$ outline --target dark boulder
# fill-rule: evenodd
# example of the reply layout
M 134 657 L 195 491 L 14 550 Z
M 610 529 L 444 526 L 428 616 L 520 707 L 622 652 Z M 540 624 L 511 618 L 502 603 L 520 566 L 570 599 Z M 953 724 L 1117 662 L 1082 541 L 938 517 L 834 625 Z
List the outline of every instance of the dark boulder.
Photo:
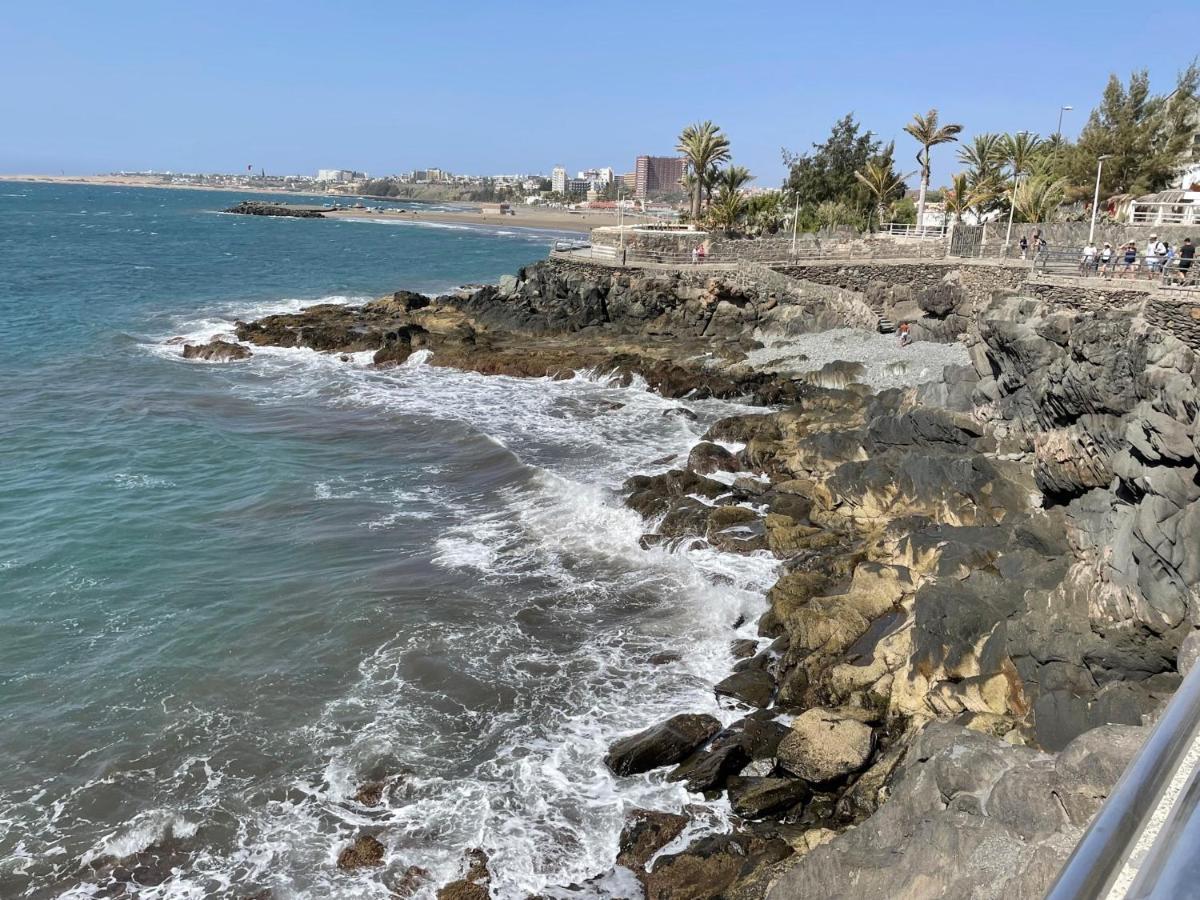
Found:
M 215 339 L 207 344 L 199 345 L 184 344 L 182 356 L 187 359 L 199 359 L 214 362 L 228 362 L 246 359 L 252 356 L 252 352 L 244 346 L 219 339 Z
M 605 764 L 617 775 L 639 774 L 659 767 L 678 763 L 708 741 L 722 729 L 719 721 L 712 716 L 704 714 L 680 714 L 649 728 L 613 743 L 604 758 Z
M 727 785 L 731 805 L 735 814 L 748 819 L 759 819 L 775 813 L 784 812 L 808 799 L 812 792 L 808 784 L 801 779 L 781 777 L 733 777 L 728 780 Z
M 619 838 L 619 847 L 616 863 L 638 873 L 643 872 L 648 861 L 661 849 L 681 834 L 689 821 L 685 815 L 642 809 L 635 809 L 627 815 L 624 827 Z
M 707 750 L 696 751 L 667 775 L 667 781 L 683 781 L 690 792 L 701 792 L 721 788 L 729 776 L 737 773 L 751 760 L 739 742 Z
M 775 688 L 774 678 L 762 668 L 749 668 L 743 671 L 736 672 L 714 685 L 714 691 L 719 696 L 730 697 L 752 707 L 763 708 L 770 704 Z
M 728 896 L 761 868 L 781 861 L 794 854 L 793 848 L 782 838 L 748 833 L 736 833 L 710 836 L 699 840 L 680 853 L 660 857 L 644 881 L 647 900 L 704 900 Z
M 706 474 L 717 471 L 733 472 L 742 468 L 736 456 L 728 450 L 716 443 L 702 442 L 694 447 L 689 454 L 687 466 L 691 470 L 700 474 Z

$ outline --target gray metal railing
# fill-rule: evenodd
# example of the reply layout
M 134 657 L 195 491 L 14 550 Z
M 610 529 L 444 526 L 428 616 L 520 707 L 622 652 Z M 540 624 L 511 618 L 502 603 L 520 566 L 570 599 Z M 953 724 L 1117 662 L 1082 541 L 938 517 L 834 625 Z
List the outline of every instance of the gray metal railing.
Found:
M 1127 900 L 1149 898 L 1155 900 L 1194 896 L 1200 881 L 1183 881 L 1199 863 L 1200 828 L 1196 805 L 1200 797 L 1196 772 L 1188 773 L 1189 784 L 1163 823 L 1160 802 L 1200 735 L 1200 666 L 1196 666 L 1185 678 L 1145 742 L 1093 820 L 1048 893 L 1047 900 L 1099 900 L 1113 896 Z M 1137 844 L 1149 838 L 1153 841 L 1143 861 L 1131 859 Z

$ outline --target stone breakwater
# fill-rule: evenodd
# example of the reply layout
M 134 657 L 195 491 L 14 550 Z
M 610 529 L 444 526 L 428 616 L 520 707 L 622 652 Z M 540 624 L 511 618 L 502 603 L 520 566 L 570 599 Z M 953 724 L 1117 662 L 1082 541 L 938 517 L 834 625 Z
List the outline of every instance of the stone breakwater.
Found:
M 929 284 L 872 282 L 850 297 L 824 307 L 813 290 L 759 289 L 725 280 L 538 264 L 501 283 L 435 299 L 403 292 L 359 307 L 323 306 L 237 326 L 238 340 L 340 353 L 372 351 L 377 365 L 397 365 L 419 350 L 432 350 L 431 364 L 536 377 L 592 368 L 640 376 L 668 396 L 752 396 L 770 409 L 717 422 L 680 468 L 629 479 L 625 501 L 646 520 L 645 545 L 701 541 L 730 553 L 774 553 L 783 566 L 754 640 L 732 645 L 733 671 L 713 689 L 739 716 L 729 725 L 686 709 L 633 735 L 616 735 L 605 762 L 616 778 L 656 772 L 708 797 L 728 797 L 732 830 L 679 847 L 687 811 L 638 810 L 630 815 L 614 864 L 634 873 L 648 898 L 933 896 L 1040 897 L 1143 738 L 1142 724 L 1178 686 L 1180 653 L 1194 649 L 1200 615 L 1200 368 L 1196 352 L 1133 306 L 1081 311 L 1000 288 L 983 292 L 953 269 Z M 855 381 L 853 365 L 818 379 L 763 372 L 746 361 L 771 336 L 859 323 L 862 303 L 911 323 L 916 336 L 965 342 L 971 364 L 947 366 L 936 381 L 877 392 Z M 444 887 L 440 896 L 487 896 L 488 861 L 472 850 L 463 880 Z
M 279 217 L 314 218 L 325 218 L 324 214 L 320 211 L 311 207 L 302 207 L 258 201 L 242 201 L 223 211 L 234 214 Z

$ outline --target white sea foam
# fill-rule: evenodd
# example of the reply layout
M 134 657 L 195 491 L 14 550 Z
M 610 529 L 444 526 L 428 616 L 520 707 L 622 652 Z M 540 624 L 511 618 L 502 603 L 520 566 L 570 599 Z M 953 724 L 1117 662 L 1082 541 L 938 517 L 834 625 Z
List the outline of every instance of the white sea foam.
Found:
M 517 898 L 594 878 L 611 867 L 623 818 L 634 806 L 695 811 L 686 839 L 729 828 L 727 802 L 707 802 L 657 775 L 617 779 L 600 762 L 611 740 L 680 711 L 708 712 L 728 723 L 738 714 L 717 704 L 710 685 L 729 672 L 731 639 L 750 636 L 778 567 L 771 554 L 730 555 L 693 540 L 647 550 L 638 542 L 647 525 L 613 491 L 628 475 L 655 469 L 666 454 L 683 460 L 709 420 L 746 409 L 723 401 L 666 401 L 639 383 L 623 388 L 604 373 L 582 373 L 567 381 L 489 377 L 430 366 L 424 350 L 394 370 L 369 369 L 369 351 L 347 361 L 307 349 L 256 348 L 229 388 L 246 398 L 273 404 L 289 398 L 443 423 L 450 419 L 469 436 L 490 438 L 502 486 L 483 493 L 425 494 L 421 485 L 338 474 L 313 480 L 310 498 L 322 504 L 368 504 L 377 511 L 359 522 L 365 529 L 402 529 L 411 516 L 449 522 L 427 547 L 427 560 L 456 584 L 473 583 L 508 602 L 490 610 L 452 597 L 434 628 L 397 621 L 395 633 L 361 661 L 355 681 L 293 737 L 326 761 L 319 773 L 298 773 L 289 790 L 249 810 L 238 824 L 237 845 L 217 852 L 201 844 L 180 876 L 138 895 L 161 900 L 221 895 L 249 883 L 270 886 L 278 896 L 386 898 L 389 882 L 414 863 L 432 872 L 420 898 L 456 875 L 464 848 L 482 846 L 492 857 L 494 897 Z M 166 778 L 163 790 L 187 800 L 188 808 L 167 821 L 147 812 L 93 847 L 95 857 L 144 848 L 164 832 L 201 823 L 251 787 L 248 775 L 195 759 Z M 194 344 L 230 331 L 232 321 L 309 305 L 290 299 L 251 310 L 222 308 L 178 325 L 173 333 Z M 384 869 L 348 877 L 333 865 L 339 850 L 366 824 L 377 830 L 389 853 Z M 376 810 L 349 800 L 365 775 L 381 760 L 411 771 Z M 629 897 L 635 887 L 620 872 L 588 887 L 596 897 Z M 213 744 L 239 736 L 238 723 L 196 712 Z M 647 659 L 666 648 L 684 651 L 679 662 L 655 668 Z M 439 660 L 453 670 L 449 684 L 422 673 Z M 662 413 L 681 404 L 700 414 L 700 422 Z M 154 351 L 175 357 L 180 346 L 162 343 Z M 467 695 L 453 685 L 463 680 L 475 686 Z

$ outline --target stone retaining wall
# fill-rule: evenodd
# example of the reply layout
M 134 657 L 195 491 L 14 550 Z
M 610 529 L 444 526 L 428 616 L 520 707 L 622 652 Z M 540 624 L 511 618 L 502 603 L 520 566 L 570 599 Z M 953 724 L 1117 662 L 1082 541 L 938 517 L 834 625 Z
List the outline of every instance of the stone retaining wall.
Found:
M 702 287 L 714 278 L 721 278 L 740 290 L 812 310 L 823 300 L 831 316 L 848 325 L 872 329 L 878 324 L 869 318 L 871 285 L 906 285 L 918 291 L 935 285 L 952 272 L 959 273 L 964 289 L 973 302 L 984 303 L 995 290 L 1014 290 L 1062 308 L 1097 311 L 1145 303 L 1147 321 L 1168 331 L 1194 349 L 1200 350 L 1200 300 L 1157 296 L 1153 288 L 1119 288 L 1103 281 L 1092 284 L 1032 278 L 1028 266 L 983 264 L 951 260 L 904 263 L 860 263 L 771 266 L 750 262 L 670 270 L 684 285 Z M 590 279 L 611 276 L 619 266 L 554 259 L 552 265 Z
M 1145 318 L 1152 324 L 1170 333 L 1193 349 L 1200 352 L 1200 302 L 1184 300 L 1155 299 L 1147 303 L 1144 313 Z

